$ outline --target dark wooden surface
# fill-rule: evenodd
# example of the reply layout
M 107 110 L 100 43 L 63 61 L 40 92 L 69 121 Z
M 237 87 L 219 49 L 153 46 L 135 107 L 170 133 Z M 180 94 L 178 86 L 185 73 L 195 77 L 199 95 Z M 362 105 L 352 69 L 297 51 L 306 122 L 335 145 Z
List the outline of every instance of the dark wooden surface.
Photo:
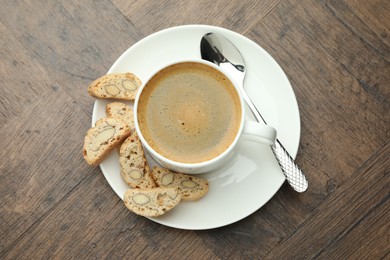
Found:
M 313 0 L 151 1 L 132 1 L 116 0 L 88 1 L 0 0 L 0 259 L 88 259 L 92 258 L 127 259 L 141 258 L 208 259 L 390 259 L 390 202 L 389 197 L 390 177 L 390 0 Z M 88 96 L 86 88 L 91 81 L 104 74 L 123 51 L 147 35 L 168 27 L 193 23 L 221 26 L 247 36 L 268 51 L 282 67 L 290 80 L 300 107 L 302 131 L 297 161 L 305 171 L 310 182 L 309 190 L 302 194 L 294 193 L 286 183 L 266 205 L 245 219 L 226 227 L 204 231 L 186 231 L 163 226 L 129 212 L 110 187 L 98 167 L 88 167 L 81 155 L 83 138 L 90 125 L 94 99 Z

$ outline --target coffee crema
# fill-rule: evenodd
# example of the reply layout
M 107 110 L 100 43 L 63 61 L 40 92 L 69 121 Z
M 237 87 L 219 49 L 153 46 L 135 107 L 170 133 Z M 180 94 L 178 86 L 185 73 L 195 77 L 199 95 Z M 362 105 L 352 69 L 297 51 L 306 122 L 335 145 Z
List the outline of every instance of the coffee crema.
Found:
M 240 99 L 232 83 L 219 71 L 209 66 L 193 62 L 184 62 L 169 66 L 159 72 L 148 81 L 139 98 L 137 113 L 139 128 L 146 141 L 156 152 L 173 161 L 185 163 L 197 163 L 207 161 L 218 156 L 226 150 L 234 140 L 240 127 L 241 113 Z

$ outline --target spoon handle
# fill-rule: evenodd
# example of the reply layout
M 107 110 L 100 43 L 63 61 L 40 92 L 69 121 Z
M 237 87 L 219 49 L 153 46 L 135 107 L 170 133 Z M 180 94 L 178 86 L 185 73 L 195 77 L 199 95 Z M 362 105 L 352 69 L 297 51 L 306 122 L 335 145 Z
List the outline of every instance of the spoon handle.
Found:
M 308 183 L 307 179 L 305 175 L 299 167 L 294 161 L 294 160 L 277 138 L 275 142 L 271 147 L 274 154 L 288 182 L 293 189 L 298 192 L 302 192 L 306 191 L 308 187 Z M 258 122 L 263 121 L 266 125 L 266 122 L 248 95 L 243 90 L 242 93 L 244 99 Z
M 277 138 L 275 144 L 271 147 L 274 154 L 286 178 L 288 183 L 298 192 L 303 192 L 307 190 L 308 186 L 308 182 L 306 177 L 302 171 L 294 161 L 287 151 L 283 146 Z

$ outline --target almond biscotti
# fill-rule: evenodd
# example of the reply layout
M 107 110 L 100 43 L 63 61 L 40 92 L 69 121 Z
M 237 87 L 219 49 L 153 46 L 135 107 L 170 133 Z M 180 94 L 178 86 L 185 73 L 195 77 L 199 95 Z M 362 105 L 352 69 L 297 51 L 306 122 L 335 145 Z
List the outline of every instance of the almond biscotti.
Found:
M 129 126 L 123 121 L 119 119 L 115 118 L 103 118 L 96 122 L 95 127 L 90 128 L 87 133 L 84 139 L 83 154 L 84 158 L 88 164 L 93 165 L 97 165 L 119 144 L 126 138 L 129 136 L 131 131 Z
M 159 187 L 177 187 L 181 195 L 183 201 L 195 201 L 200 199 L 206 195 L 208 191 L 209 186 L 207 180 L 197 177 L 181 173 L 177 173 L 161 167 L 154 166 L 151 173 L 153 178 Z
M 126 122 L 128 124 L 132 131 L 135 131 L 134 122 L 134 114 L 132 109 L 127 105 L 121 102 L 112 102 L 106 105 L 106 114 L 108 117 L 112 117 L 119 118 Z
M 119 155 L 120 171 L 122 177 L 125 182 L 130 186 L 134 188 L 153 188 L 157 186 L 154 181 L 151 175 L 146 159 L 144 155 L 144 151 L 142 145 L 136 132 L 133 132 L 123 143 L 120 149 Z
M 138 77 L 128 71 L 127 73 L 114 73 L 105 75 L 97 79 L 90 84 L 88 88 L 88 93 L 92 96 L 96 98 L 109 99 L 116 99 L 129 100 L 133 101 L 138 90 L 141 85 L 141 81 Z
M 125 193 L 124 198 L 124 202 L 127 208 L 136 214 L 141 215 L 147 217 L 156 217 L 164 214 L 168 211 L 175 207 L 181 201 L 181 196 L 178 190 L 169 186 L 168 188 L 141 189 L 130 189 Z

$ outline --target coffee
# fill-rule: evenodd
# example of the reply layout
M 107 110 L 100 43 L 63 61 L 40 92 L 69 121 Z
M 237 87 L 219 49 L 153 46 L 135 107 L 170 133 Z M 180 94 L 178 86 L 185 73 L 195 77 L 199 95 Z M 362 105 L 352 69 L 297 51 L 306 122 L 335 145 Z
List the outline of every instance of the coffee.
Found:
M 140 130 L 148 144 L 156 151 L 165 157 L 174 161 L 188 163 L 196 163 L 209 160 L 217 156 L 226 150 L 234 140 L 239 130 L 241 117 L 241 106 L 239 97 L 232 83 L 218 70 L 203 64 L 191 62 L 183 62 L 168 67 L 162 70 L 150 79 L 140 96 L 138 103 L 138 122 Z

